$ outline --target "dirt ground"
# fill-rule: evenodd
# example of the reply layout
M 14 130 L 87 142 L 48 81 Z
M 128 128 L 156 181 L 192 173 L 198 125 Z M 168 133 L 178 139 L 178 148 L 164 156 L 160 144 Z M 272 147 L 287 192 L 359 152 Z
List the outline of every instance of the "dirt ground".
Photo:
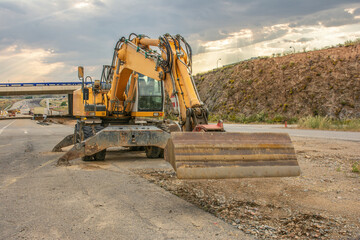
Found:
M 310 238 L 321 239 L 360 239 L 360 174 L 353 171 L 353 164 L 360 161 L 360 151 L 358 142 L 292 137 L 302 172 L 301 177 L 284 178 L 213 180 L 178 180 L 173 171 L 160 169 L 134 169 L 133 171 L 141 176 L 180 197 L 215 215 L 244 232 L 260 239 L 306 239 Z

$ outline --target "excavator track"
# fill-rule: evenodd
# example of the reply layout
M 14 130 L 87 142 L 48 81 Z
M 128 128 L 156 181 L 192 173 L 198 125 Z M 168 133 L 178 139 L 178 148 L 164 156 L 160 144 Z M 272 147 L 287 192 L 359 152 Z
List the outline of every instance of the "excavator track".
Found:
M 165 148 L 165 160 L 169 162 L 175 170 L 178 178 L 189 179 L 212 179 L 233 178 L 256 177 L 287 177 L 300 175 L 300 169 L 296 158 L 295 151 L 290 138 L 288 134 L 278 133 L 240 133 L 218 132 L 176 132 L 172 134 Z

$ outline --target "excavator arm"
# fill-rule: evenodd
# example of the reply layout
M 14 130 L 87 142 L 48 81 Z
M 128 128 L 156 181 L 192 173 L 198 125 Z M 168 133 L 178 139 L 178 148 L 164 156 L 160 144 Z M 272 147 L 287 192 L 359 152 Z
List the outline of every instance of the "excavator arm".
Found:
M 191 74 L 191 49 L 185 39 L 179 35 L 173 36 L 166 34 L 158 39 L 150 39 L 144 36 L 140 35 L 130 40 L 124 38 L 120 39 L 115 50 L 113 62 L 115 66 L 112 66 L 114 70 L 111 82 L 112 86 L 108 96 L 109 101 L 108 108 L 108 112 L 117 112 L 124 108 L 125 94 L 124 94 L 129 77 L 133 72 L 137 72 L 159 81 L 164 81 L 165 89 L 167 93 L 176 103 L 177 109 L 175 109 L 179 114 L 179 123 L 185 131 L 193 131 L 198 126 L 205 130 L 213 130 L 221 131 L 222 127 L 216 125 L 206 128 L 208 121 L 208 112 L 201 101 Z M 156 47 L 158 51 L 154 50 Z

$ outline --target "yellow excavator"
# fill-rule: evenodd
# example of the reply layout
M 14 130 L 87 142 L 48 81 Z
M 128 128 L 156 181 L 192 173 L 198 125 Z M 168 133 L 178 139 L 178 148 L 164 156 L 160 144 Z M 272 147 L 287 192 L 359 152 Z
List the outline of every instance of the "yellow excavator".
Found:
M 172 166 L 176 172 L 178 178 L 189 179 L 207 179 L 253 177 L 279 177 L 298 176 L 300 172 L 293 145 L 288 134 L 280 133 L 242 133 L 226 132 L 221 121 L 216 124 L 208 124 L 208 110 L 201 101 L 192 76 L 192 54 L 191 47 L 181 35 L 174 35 L 166 34 L 156 39 L 151 39 L 145 35 L 138 35 L 131 33 L 128 38 L 122 37 L 116 44 L 111 65 L 104 65 L 100 80 L 88 82 L 89 76 L 84 80 L 84 67 L 78 67 L 78 75 L 83 87 L 73 92 L 73 114 L 79 119 L 76 124 L 74 134 L 68 136 L 55 147 L 53 151 L 60 151 L 63 147 L 73 144 L 75 145 L 58 160 L 58 164 L 68 164 L 70 160 L 82 157 L 84 161 L 99 160 L 104 160 L 107 148 L 120 146 L 134 148 L 143 147 L 148 158 L 164 157 Z M 161 120 L 164 116 L 165 91 L 168 95 L 179 121 Z

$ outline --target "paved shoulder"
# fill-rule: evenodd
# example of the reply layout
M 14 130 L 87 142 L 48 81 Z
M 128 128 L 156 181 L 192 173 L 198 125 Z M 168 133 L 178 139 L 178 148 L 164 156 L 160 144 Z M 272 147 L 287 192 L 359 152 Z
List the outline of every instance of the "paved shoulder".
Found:
M 17 239 L 21 238 L 30 239 L 249 239 L 242 232 L 219 219 L 140 177 L 127 169 L 105 161 L 101 167 L 95 167 L 79 160 L 69 167 L 56 167 L 55 163 L 60 154 L 47 152 L 61 139 L 59 125 L 40 127 L 33 126 L 31 121 L 27 122 L 15 122 L 13 136 L 6 129 L 3 134 L 9 137 L 0 139 L 0 153 L 2 157 L 0 163 L 1 172 L 0 183 L 0 239 Z M 71 131 L 64 126 L 64 132 Z M 27 129 L 28 133 L 24 134 L 23 129 Z

